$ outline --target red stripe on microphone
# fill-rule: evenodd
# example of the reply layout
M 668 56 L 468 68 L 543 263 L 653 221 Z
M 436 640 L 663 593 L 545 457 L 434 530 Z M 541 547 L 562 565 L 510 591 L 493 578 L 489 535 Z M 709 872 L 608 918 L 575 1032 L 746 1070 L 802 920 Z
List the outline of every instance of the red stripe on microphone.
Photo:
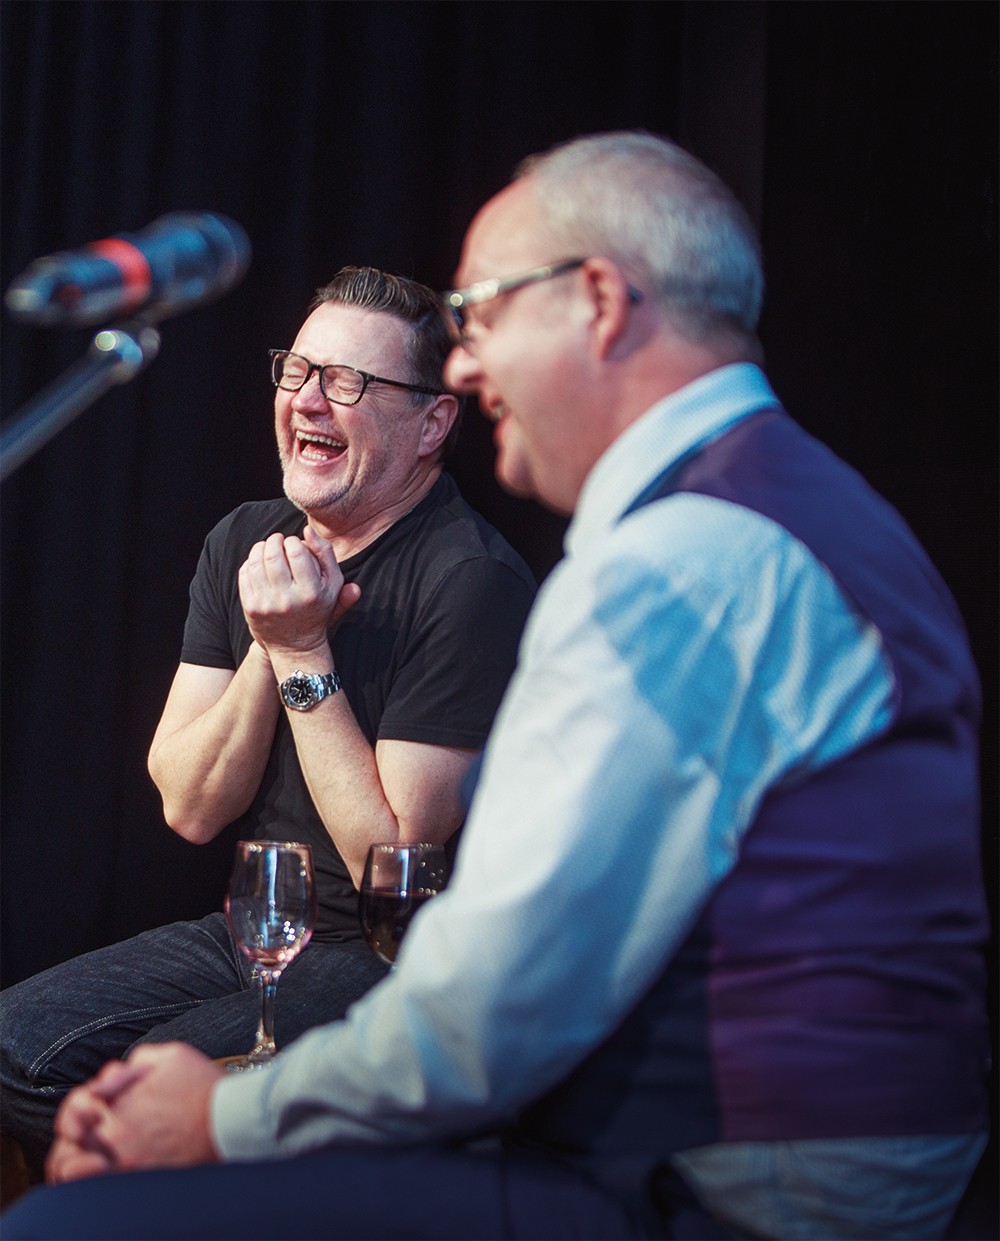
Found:
M 122 275 L 124 286 L 128 293 L 130 304 L 137 305 L 146 298 L 152 288 L 152 273 L 147 259 L 137 247 L 122 238 L 111 237 L 90 244 L 88 248 L 94 251 L 114 264 Z

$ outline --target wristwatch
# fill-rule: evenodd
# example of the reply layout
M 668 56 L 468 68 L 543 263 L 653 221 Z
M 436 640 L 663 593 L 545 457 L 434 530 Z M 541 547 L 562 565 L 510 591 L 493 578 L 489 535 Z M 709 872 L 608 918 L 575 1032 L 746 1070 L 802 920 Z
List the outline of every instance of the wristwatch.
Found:
M 336 670 L 326 674 L 309 674 L 297 669 L 292 675 L 280 684 L 280 694 L 285 706 L 295 711 L 308 711 L 324 699 L 332 695 L 341 689 L 341 681 Z

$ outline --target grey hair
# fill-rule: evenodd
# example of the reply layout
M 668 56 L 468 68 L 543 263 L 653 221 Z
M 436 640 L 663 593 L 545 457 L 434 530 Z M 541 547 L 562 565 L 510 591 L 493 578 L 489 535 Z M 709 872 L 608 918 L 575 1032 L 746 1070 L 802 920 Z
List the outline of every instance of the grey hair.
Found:
M 751 337 L 755 334 L 763 297 L 764 281 L 759 241 L 744 209 L 723 182 L 697 159 L 671 141 L 643 131 L 622 131 L 580 137 L 522 161 L 514 176 L 532 176 L 537 204 L 555 243 L 566 247 L 566 256 L 607 257 L 618 263 L 645 292 L 660 299 L 678 330 L 699 340 L 733 328 Z

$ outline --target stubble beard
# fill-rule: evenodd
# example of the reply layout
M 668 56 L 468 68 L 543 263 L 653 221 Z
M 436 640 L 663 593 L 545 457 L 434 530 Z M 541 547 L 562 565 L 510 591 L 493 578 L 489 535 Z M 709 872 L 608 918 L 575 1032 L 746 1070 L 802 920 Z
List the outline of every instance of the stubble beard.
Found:
M 351 490 L 351 479 L 346 479 L 324 485 L 315 481 L 310 485 L 301 477 L 301 471 L 296 471 L 294 453 L 289 453 L 279 442 L 279 458 L 282 471 L 283 490 L 290 502 L 307 515 L 338 509 Z M 300 476 L 293 482 L 291 476 L 297 472 Z
M 294 489 L 289 479 L 289 471 L 283 470 L 283 489 L 288 500 L 305 514 L 329 514 L 333 512 L 340 514 L 345 510 L 344 502 L 351 490 L 350 482 L 345 482 L 325 488 L 315 487 L 306 490 L 300 486 Z

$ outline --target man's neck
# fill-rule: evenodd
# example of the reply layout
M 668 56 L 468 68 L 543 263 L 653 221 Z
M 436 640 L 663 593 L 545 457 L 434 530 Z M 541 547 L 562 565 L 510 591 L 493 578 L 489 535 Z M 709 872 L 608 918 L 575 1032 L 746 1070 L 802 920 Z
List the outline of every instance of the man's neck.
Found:
M 609 444 L 649 408 L 664 397 L 680 391 L 697 380 L 723 367 L 740 362 L 759 362 L 759 350 L 750 339 L 735 335 L 707 344 L 693 344 L 667 331 L 648 345 L 639 364 L 632 366 L 619 394 L 622 398 L 617 406 L 617 417 L 610 431 Z
M 336 513 L 311 512 L 307 514 L 311 527 L 332 545 L 339 563 L 363 550 L 420 503 L 429 493 L 441 475 L 443 467 L 438 463 L 427 472 L 414 479 L 413 484 L 402 493 L 397 501 L 373 512 L 367 511 L 340 519 Z

